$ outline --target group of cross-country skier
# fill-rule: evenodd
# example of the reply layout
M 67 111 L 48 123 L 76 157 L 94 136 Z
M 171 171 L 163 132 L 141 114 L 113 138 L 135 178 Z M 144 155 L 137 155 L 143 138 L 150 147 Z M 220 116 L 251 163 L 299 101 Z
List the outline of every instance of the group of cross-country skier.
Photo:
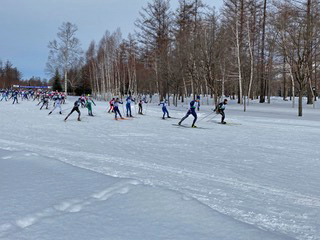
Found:
M 31 90 L 0 89 L 0 101 L 8 101 L 12 99 L 12 104 L 15 104 L 21 101 L 27 100 L 38 101 L 37 106 L 41 105 L 40 110 L 44 107 L 48 110 L 51 103 L 54 108 L 47 114 L 50 115 L 57 109 L 59 110 L 59 114 L 62 114 L 62 109 L 61 105 L 65 104 L 66 98 L 65 94 L 57 91 Z M 115 117 L 115 120 L 128 118 L 133 117 L 131 109 L 131 103 L 138 104 L 138 114 L 143 115 L 143 105 L 148 104 L 147 97 L 139 97 L 138 101 L 129 94 L 125 99 L 125 103 L 117 97 L 112 98 L 109 102 L 109 106 L 108 113 L 114 113 Z M 96 106 L 92 96 L 83 94 L 75 101 L 69 114 L 64 119 L 65 122 L 75 110 L 78 114 L 77 120 L 81 122 L 81 113 L 79 108 L 87 108 L 89 116 L 93 116 L 93 105 Z M 196 129 L 197 111 L 200 111 L 200 96 L 198 96 L 188 104 L 190 107 L 185 115 L 178 123 L 179 127 L 183 121 L 191 115 L 194 117 L 191 127 Z M 213 111 L 221 115 L 221 124 L 226 124 L 225 119 L 225 110 L 228 100 L 224 98 L 224 101 L 216 105 L 215 109 Z M 171 118 L 167 106 L 167 100 L 163 98 L 158 105 L 162 107 L 162 113 L 163 111 L 162 119 Z M 125 116 L 122 116 L 119 106 L 121 104 L 125 104 Z

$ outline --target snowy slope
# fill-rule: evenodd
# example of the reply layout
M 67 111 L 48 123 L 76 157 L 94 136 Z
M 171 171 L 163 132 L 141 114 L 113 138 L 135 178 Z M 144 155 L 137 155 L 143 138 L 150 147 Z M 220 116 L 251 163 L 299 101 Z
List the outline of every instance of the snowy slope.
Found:
M 209 239 L 301 239 L 320 240 L 320 189 L 319 185 L 320 153 L 317 142 L 320 130 L 318 120 L 320 113 L 319 109 L 306 109 L 304 118 L 296 118 L 296 110 L 290 107 L 290 102 L 273 101 L 272 105 L 252 103 L 244 114 L 241 107 L 232 102 L 228 107 L 226 120 L 235 124 L 226 126 L 217 124 L 219 116 L 213 115 L 197 123 L 205 129 L 182 128 L 173 126 L 177 119 L 161 120 L 161 106 L 150 104 L 145 115 L 129 120 L 114 121 L 112 114 L 106 114 L 107 103 L 98 102 L 94 110 L 96 117 L 89 117 L 82 108 L 82 121 L 78 122 L 74 113 L 66 123 L 62 120 L 72 106 L 72 99 L 63 107 L 67 109 L 62 116 L 57 113 L 47 116 L 48 110 L 40 111 L 34 102 L 23 102 L 17 105 L 0 101 L 0 123 L 2 127 L 0 142 L 1 187 L 0 192 L 0 239 Z M 180 118 L 186 113 L 186 106 L 177 108 L 169 107 L 172 117 Z M 199 121 L 210 112 L 211 106 L 204 106 L 199 115 Z M 184 122 L 191 125 L 192 116 Z

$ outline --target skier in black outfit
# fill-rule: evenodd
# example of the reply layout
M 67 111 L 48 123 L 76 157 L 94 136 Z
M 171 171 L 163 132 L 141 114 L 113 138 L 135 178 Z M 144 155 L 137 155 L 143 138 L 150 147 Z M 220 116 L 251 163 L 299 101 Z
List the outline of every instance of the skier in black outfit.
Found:
M 18 92 L 16 91 L 12 93 L 12 97 L 11 98 L 15 99 L 13 101 L 13 105 L 15 102 L 18 103 Z
M 138 103 L 139 109 L 138 114 L 144 115 L 143 114 L 143 103 L 148 103 L 145 99 L 144 97 L 144 99 L 139 101 L 139 105 Z
M 226 100 L 225 98 L 224 101 L 218 104 L 214 110 L 217 114 L 221 114 L 222 116 L 221 120 L 221 124 L 225 124 L 227 123 L 223 120 L 225 119 L 225 115 L 224 111 L 228 102 L 227 98 Z
M 47 94 L 43 96 L 42 101 L 43 103 L 40 109 L 41 111 L 42 109 L 45 105 L 47 110 L 48 108 L 49 101 L 49 97 Z
M 81 113 L 79 109 L 79 107 L 81 104 L 81 98 L 80 98 L 74 102 L 74 106 L 72 110 L 71 111 L 64 120 L 65 122 L 71 114 L 75 111 L 79 112 L 78 113 L 78 119 L 76 120 L 81 121 L 80 119 Z

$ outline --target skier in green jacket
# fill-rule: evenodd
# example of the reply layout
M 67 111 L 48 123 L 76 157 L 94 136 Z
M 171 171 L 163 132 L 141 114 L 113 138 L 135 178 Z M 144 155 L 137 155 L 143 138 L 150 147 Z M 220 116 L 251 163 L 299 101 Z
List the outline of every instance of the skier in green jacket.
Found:
M 89 94 L 87 98 L 86 96 L 86 107 L 88 110 L 88 114 L 89 116 L 93 116 L 92 109 L 92 103 L 96 106 L 95 102 L 93 100 L 91 96 L 90 98 Z

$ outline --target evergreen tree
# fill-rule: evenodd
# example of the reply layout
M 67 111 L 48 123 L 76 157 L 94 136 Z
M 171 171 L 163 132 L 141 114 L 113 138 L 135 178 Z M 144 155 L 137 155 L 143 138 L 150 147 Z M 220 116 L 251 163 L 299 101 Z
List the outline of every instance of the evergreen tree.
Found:
M 83 94 L 92 94 L 92 92 L 89 75 L 89 67 L 90 66 L 86 65 L 82 67 L 81 72 L 81 76 L 77 85 L 74 90 L 75 94 L 78 96 L 82 95 Z
M 52 80 L 53 84 L 53 91 L 57 91 L 56 90 L 60 92 L 62 91 L 62 88 L 60 75 L 58 71 L 58 70 L 57 68 L 54 76 Z

